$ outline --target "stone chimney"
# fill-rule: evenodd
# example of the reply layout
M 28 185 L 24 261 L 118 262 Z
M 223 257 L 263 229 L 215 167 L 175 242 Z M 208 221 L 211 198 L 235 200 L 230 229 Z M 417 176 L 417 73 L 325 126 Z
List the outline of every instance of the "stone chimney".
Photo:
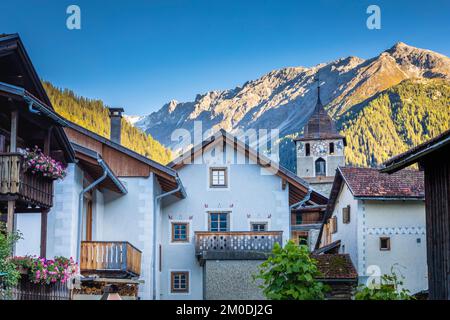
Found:
M 109 109 L 110 123 L 111 127 L 110 136 L 110 140 L 119 144 L 121 143 L 121 125 L 122 113 L 124 112 L 124 108 L 108 108 Z

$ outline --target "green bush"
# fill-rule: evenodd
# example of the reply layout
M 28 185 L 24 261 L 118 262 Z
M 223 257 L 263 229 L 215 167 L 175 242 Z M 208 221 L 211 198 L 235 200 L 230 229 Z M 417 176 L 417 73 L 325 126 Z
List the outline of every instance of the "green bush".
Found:
M 263 284 L 260 286 L 266 298 L 276 300 L 321 300 L 325 298 L 324 294 L 327 289 L 324 284 L 315 279 L 321 275 L 318 269 L 315 260 L 311 258 L 310 253 L 307 246 L 301 245 L 299 246 L 290 241 L 282 248 L 279 244 L 275 244 L 272 254 L 266 261 L 259 266 L 259 273 L 253 278 L 262 280 Z
M 15 244 L 21 237 L 20 233 L 16 232 L 8 234 L 4 224 L 0 223 L 0 287 L 0 299 L 4 299 L 9 297 L 11 288 L 17 285 L 20 275 L 19 271 L 18 271 L 16 266 L 11 257 L 13 250 Z
M 355 300 L 411 300 L 415 299 L 410 295 L 410 291 L 404 288 L 400 289 L 404 282 L 395 274 L 395 272 L 391 271 L 391 274 L 386 274 L 381 277 L 380 285 L 375 284 L 375 281 L 372 281 L 371 285 L 367 286 L 363 285 L 359 287 L 355 295 Z

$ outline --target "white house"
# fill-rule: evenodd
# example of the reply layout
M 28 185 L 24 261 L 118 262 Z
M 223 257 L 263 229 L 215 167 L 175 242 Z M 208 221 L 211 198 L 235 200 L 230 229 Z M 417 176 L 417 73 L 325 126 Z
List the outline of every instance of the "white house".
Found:
M 160 299 L 258 299 L 262 297 L 252 278 L 262 260 L 266 259 L 275 242 L 286 243 L 290 238 L 291 209 L 297 204 L 314 205 L 326 204 L 327 199 L 309 188 L 307 183 L 297 176 L 260 155 L 239 140 L 221 129 L 216 134 L 174 161 L 170 166 L 178 172 L 188 195 L 184 200 L 163 202 L 160 233 L 162 262 L 160 273 Z
M 380 173 L 377 169 L 349 167 L 338 167 L 326 212 L 328 223 L 324 225 L 322 240 L 322 247 L 340 240 L 340 252 L 349 254 L 358 271 L 360 283 L 366 283 L 368 277 L 391 273 L 391 267 L 399 275 L 404 275 L 404 286 L 413 293 L 427 289 L 427 277 L 424 190 L 424 180 L 422 172 L 413 170 L 403 170 L 391 175 Z

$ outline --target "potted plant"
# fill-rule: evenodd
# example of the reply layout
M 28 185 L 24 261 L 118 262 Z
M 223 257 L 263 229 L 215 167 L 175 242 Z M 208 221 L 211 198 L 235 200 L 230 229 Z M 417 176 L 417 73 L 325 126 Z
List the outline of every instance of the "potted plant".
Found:
M 36 145 L 33 149 L 25 148 L 24 157 L 24 161 L 25 169 L 33 174 L 39 174 L 45 177 L 53 180 L 62 179 L 66 176 L 66 169 L 64 165 L 60 162 L 53 159 L 49 156 L 45 155 Z

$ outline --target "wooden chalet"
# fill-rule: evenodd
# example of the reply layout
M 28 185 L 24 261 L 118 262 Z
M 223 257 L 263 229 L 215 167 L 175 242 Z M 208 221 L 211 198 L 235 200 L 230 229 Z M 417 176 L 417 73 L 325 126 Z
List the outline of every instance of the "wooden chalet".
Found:
M 450 129 L 434 138 L 386 161 L 381 172 L 393 173 L 398 171 L 415 163 L 419 163 L 419 168 L 424 171 L 425 177 L 426 232 L 427 236 L 427 255 L 429 287 L 429 299 L 450 299 Z
M 41 212 L 41 256 L 46 256 L 46 244 L 47 214 L 53 205 L 53 180 L 37 174 L 32 174 L 24 168 L 23 156 L 25 148 L 33 148 L 37 146 L 47 155 L 65 164 L 74 161 L 74 152 L 62 128 L 66 121 L 56 114 L 44 89 L 20 38 L 16 33 L 11 35 L 0 35 L 0 197 L 1 220 L 7 222 L 7 230 L 10 232 L 14 230 L 14 213 Z

